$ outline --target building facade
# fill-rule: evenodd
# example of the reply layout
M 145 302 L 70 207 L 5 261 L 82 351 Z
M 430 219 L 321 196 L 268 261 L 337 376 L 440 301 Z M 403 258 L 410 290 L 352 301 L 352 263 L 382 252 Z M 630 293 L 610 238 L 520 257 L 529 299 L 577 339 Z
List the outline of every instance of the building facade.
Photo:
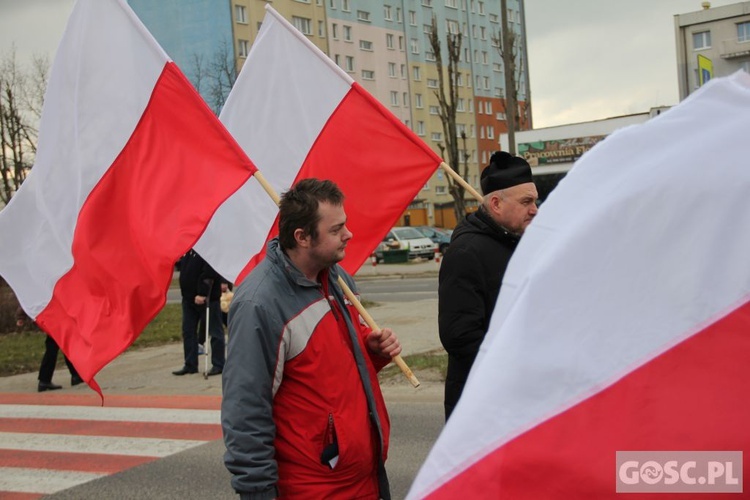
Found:
M 448 33 L 461 34 L 461 47 L 455 80 L 457 85 L 456 128 L 459 139 L 461 168 L 467 171 L 467 182 L 479 189 L 479 174 L 493 152 L 499 149 L 500 134 L 506 131 L 504 63 L 499 46 L 501 30 L 501 0 L 276 0 L 159 0 L 129 0 L 130 5 L 215 111 L 220 109 L 222 93 L 231 86 L 232 81 L 216 86 L 217 66 L 230 59 L 236 71 L 240 71 L 258 32 L 268 3 L 391 111 L 439 154 L 445 158 L 445 134 L 440 116 L 438 65 L 429 40 L 434 18 L 444 55 Z M 400 224 L 454 226 L 455 218 L 446 174 L 439 169 L 424 187 L 401 219 Z M 523 129 L 531 128 L 530 99 L 523 0 L 506 0 L 509 29 L 514 35 L 517 53 L 515 82 L 520 108 L 519 126 Z
M 667 111 L 669 106 L 653 107 L 649 112 L 633 114 L 586 122 L 556 126 L 516 132 L 515 139 L 517 154 L 527 160 L 531 166 L 533 178 L 539 192 L 539 198 L 542 203 L 552 190 L 573 166 L 576 161 L 599 142 L 615 131 L 628 126 L 640 124 Z M 509 150 L 508 134 L 502 134 L 500 140 L 501 150 Z
M 675 27 L 678 79 L 680 101 L 713 77 L 727 76 L 741 69 L 750 73 L 750 1 L 712 8 L 709 2 L 703 2 L 703 10 L 674 16 Z

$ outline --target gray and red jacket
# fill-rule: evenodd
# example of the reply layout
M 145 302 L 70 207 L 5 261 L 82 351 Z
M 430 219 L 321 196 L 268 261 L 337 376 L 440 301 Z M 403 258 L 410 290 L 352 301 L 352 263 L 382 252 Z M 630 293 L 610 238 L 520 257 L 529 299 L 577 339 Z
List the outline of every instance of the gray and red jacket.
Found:
M 337 265 L 321 275 L 322 284 L 309 280 L 293 266 L 274 239 L 269 242 L 266 257 L 237 288 L 230 308 L 228 354 L 223 376 L 222 425 L 226 447 L 225 465 L 233 475 L 232 485 L 242 498 L 390 498 L 384 464 L 387 453 L 390 423 L 377 379 L 377 371 L 390 361 L 370 352 L 363 341 L 371 330 L 362 323 L 356 310 L 345 298 L 337 282 L 339 273 L 354 291 L 354 281 Z

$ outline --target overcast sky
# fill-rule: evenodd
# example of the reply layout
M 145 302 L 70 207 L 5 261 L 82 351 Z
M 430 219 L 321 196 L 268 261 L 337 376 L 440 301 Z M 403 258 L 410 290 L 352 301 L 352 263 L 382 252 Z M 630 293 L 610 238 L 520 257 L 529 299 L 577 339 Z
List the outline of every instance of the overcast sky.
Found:
M 674 25 L 674 15 L 701 10 L 701 0 L 525 0 L 533 119 L 535 128 L 586 121 L 648 111 L 651 107 L 677 104 L 678 97 Z M 14 41 L 20 61 L 28 60 L 32 54 L 44 53 L 53 56 L 74 0 L 0 0 L 0 52 L 5 55 Z M 715 0 L 711 2 L 713 7 L 736 3 L 740 0 Z

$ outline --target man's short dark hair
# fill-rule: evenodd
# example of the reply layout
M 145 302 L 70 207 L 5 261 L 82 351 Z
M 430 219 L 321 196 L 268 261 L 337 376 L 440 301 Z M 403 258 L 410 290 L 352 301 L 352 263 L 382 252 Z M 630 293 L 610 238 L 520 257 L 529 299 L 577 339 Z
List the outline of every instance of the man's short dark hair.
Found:
M 302 229 L 305 235 L 311 236 L 314 242 L 318 236 L 317 226 L 320 219 L 318 208 L 320 202 L 327 202 L 336 206 L 343 205 L 344 195 L 335 183 L 329 180 L 322 180 L 311 178 L 300 181 L 282 195 L 279 206 L 279 242 L 282 249 L 294 249 L 297 244 L 293 233 L 298 229 Z

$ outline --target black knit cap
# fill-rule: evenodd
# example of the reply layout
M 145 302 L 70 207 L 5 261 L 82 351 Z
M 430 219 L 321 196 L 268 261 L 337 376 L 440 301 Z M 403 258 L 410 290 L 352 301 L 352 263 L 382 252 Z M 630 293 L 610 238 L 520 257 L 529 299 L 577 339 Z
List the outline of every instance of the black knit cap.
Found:
M 504 189 L 525 183 L 533 182 L 531 170 L 529 163 L 521 157 L 515 156 L 503 151 L 496 151 L 491 157 L 489 165 L 482 171 L 480 181 L 482 191 L 484 195 L 494 191 Z

